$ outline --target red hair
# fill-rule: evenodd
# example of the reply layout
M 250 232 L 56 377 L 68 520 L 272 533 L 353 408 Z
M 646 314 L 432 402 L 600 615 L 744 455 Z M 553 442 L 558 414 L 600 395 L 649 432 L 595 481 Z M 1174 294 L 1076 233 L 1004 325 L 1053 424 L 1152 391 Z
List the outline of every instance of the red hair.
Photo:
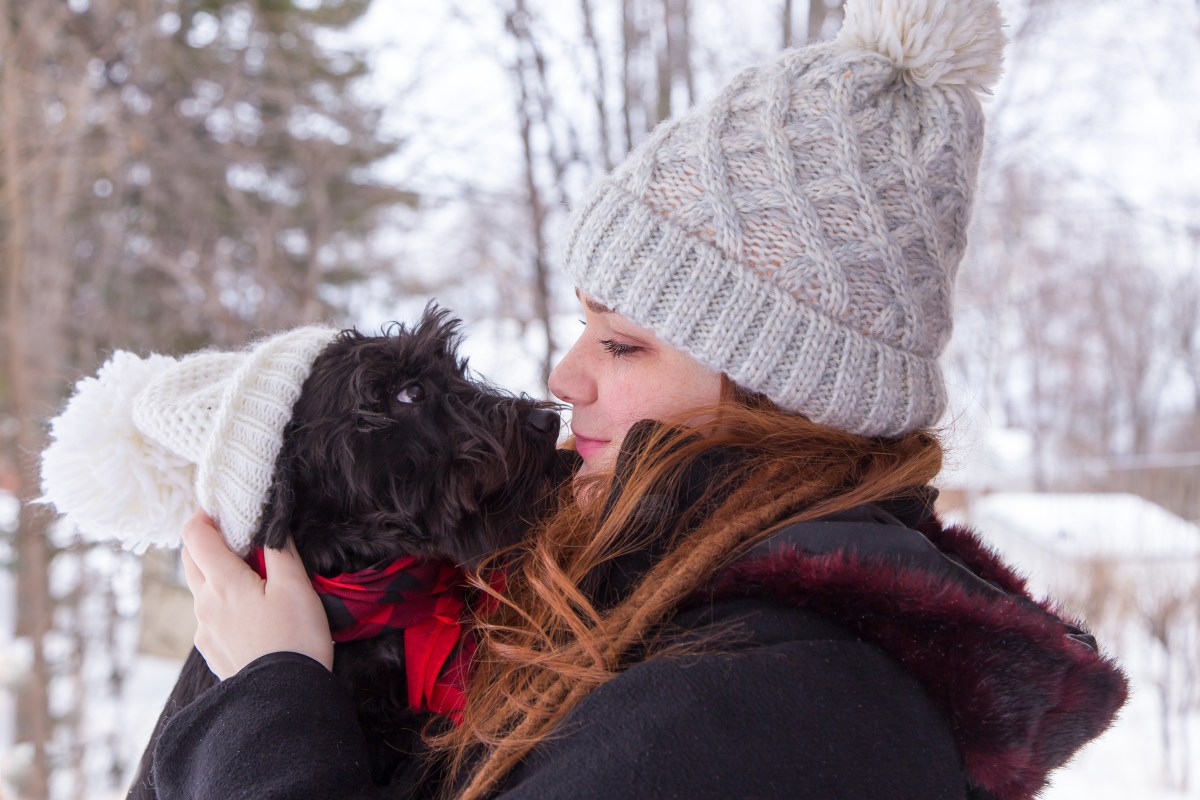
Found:
M 486 797 L 527 753 L 548 735 L 579 700 L 627 667 L 634 643 L 642 653 L 670 651 L 672 643 L 657 634 L 680 602 L 750 547 L 789 524 L 906 493 L 930 482 L 941 468 L 942 448 L 934 436 L 924 430 L 893 439 L 865 438 L 812 423 L 800 415 L 780 411 L 764 398 L 747 393 L 724 378 L 721 402 L 696 426 L 686 428 L 670 420 L 652 429 L 633 457 L 616 502 L 602 515 L 612 477 L 584 479 L 562 497 L 559 510 L 541 524 L 515 552 L 505 554 L 508 578 L 503 596 L 491 589 L 482 575 L 475 586 L 496 598 L 498 610 L 475 620 L 479 643 L 471 686 L 461 725 L 430 742 L 445 756 L 450 776 L 472 764 L 473 774 L 459 796 L 463 800 Z M 620 555 L 647 546 L 648 542 L 630 539 L 632 517 L 644 497 L 677 489 L 688 465 L 712 447 L 730 447 L 742 456 L 708 488 L 701 500 L 651 535 L 668 537 L 666 554 L 616 607 L 600 611 L 580 586 L 589 573 Z

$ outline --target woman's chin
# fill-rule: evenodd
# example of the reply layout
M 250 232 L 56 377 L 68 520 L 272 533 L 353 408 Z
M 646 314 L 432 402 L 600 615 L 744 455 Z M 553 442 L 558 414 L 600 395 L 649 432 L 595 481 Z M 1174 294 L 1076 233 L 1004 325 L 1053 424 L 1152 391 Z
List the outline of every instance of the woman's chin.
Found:
M 582 505 L 594 501 L 598 501 L 607 496 L 613 470 L 610 462 L 597 457 L 586 459 L 581 467 L 575 471 L 573 486 L 576 501 Z

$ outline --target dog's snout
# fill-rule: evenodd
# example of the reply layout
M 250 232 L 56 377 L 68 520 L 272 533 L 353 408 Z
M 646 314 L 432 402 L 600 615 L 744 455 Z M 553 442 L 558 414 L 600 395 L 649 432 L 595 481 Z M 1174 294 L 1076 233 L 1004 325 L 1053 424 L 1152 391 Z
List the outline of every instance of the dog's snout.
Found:
M 560 417 L 555 411 L 546 409 L 534 409 L 529 412 L 527 420 L 529 425 L 538 431 L 550 437 L 557 437 L 560 425 Z

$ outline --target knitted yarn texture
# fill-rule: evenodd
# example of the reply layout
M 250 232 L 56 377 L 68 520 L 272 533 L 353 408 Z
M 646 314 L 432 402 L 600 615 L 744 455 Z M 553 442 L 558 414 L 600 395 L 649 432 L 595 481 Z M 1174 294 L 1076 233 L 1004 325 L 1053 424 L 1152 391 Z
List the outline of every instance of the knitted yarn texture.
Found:
M 243 556 L 249 551 L 251 538 L 259 527 L 287 423 L 316 358 L 339 333 L 332 327 L 308 326 L 265 338 L 243 352 L 201 352 L 177 359 L 156 354 L 144 359 L 120 350 L 92 377 L 80 381 L 62 413 L 51 422 L 51 443 L 42 456 L 42 498 L 87 533 L 120 540 L 129 549 L 178 545 L 180 528 L 198 505 L 217 521 L 230 547 Z
M 979 98 L 999 77 L 1004 39 L 996 0 L 848 0 L 843 28 L 836 40 L 784 52 L 769 63 L 742 71 L 712 102 L 657 128 L 574 212 L 565 248 L 565 267 L 578 287 L 739 384 L 815 421 L 861 435 L 894 436 L 936 423 L 945 407 L 945 387 L 937 360 L 951 334 L 953 280 L 964 251 L 983 139 L 983 116 Z

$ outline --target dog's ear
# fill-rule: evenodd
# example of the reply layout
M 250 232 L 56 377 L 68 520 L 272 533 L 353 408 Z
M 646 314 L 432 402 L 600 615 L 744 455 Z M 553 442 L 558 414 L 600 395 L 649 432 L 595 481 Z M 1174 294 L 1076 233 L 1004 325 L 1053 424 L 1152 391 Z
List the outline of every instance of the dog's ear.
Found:
M 271 485 L 268 492 L 263 514 L 263 520 L 253 542 L 257 546 L 278 549 L 284 548 L 293 531 L 296 507 L 295 485 L 299 477 L 294 467 L 295 461 L 291 452 L 291 443 L 294 438 L 290 425 L 285 433 L 284 444 L 276 463 Z
M 440 350 L 456 361 L 456 365 L 460 373 L 465 371 L 466 362 L 457 360 L 457 352 L 463 337 L 461 320 L 453 316 L 452 312 L 437 305 L 436 301 L 430 301 L 426 306 L 420 320 L 413 330 L 413 335 L 417 341 L 427 342 L 424 348 L 428 353 L 431 349 L 429 345 L 435 341 Z

